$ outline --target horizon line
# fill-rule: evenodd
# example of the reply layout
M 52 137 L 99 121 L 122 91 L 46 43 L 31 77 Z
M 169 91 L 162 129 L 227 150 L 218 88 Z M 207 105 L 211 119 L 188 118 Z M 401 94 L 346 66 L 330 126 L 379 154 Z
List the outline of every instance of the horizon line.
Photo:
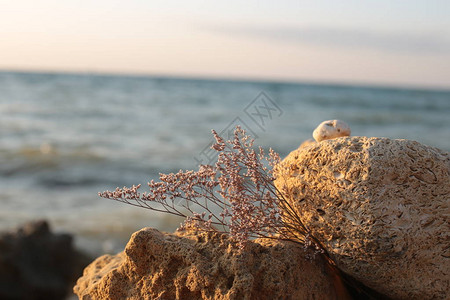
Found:
M 254 83 L 265 83 L 288 84 L 324 86 L 351 87 L 383 89 L 393 89 L 402 90 L 402 89 L 423 91 L 446 92 L 450 92 L 450 86 L 410 84 L 379 82 L 353 81 L 341 81 L 330 79 L 326 80 L 322 79 L 303 79 L 279 78 L 255 77 L 233 76 L 205 74 L 200 75 L 192 74 L 176 74 L 143 72 L 137 71 L 132 72 L 113 70 L 109 71 L 105 70 L 87 70 L 85 71 L 79 70 L 45 69 L 7 68 L 0 67 L 0 73 L 46 74 L 65 75 L 82 75 L 99 76 L 122 77 L 142 77 L 168 79 L 183 79 L 191 80 L 241 82 Z

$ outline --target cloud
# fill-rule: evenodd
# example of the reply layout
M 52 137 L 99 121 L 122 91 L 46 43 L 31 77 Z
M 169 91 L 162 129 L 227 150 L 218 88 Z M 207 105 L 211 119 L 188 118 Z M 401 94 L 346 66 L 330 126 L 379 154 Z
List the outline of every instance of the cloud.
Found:
M 450 52 L 450 42 L 449 35 L 433 33 L 431 34 L 422 34 L 407 32 L 378 32 L 373 30 L 357 29 L 345 29 L 321 27 L 305 27 L 301 28 L 293 27 L 275 27 L 227 26 L 209 26 L 208 30 L 217 33 L 239 36 L 262 38 L 284 42 L 297 43 L 333 47 L 362 48 L 388 52 L 420 54 L 445 54 Z

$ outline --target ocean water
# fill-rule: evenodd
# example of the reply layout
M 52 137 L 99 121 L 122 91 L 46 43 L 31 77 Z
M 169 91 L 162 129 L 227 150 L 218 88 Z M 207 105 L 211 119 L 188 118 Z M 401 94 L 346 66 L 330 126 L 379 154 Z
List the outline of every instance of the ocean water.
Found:
M 144 186 L 150 179 L 157 179 L 159 173 L 175 172 L 181 169 L 196 169 L 199 163 L 210 161 L 208 145 L 211 141 L 211 128 L 226 134 L 238 123 L 256 138 L 255 144 L 267 148 L 272 147 L 283 156 L 299 146 L 302 141 L 309 139 L 314 128 L 323 120 L 338 119 L 346 121 L 352 129 L 352 135 L 389 137 L 410 139 L 450 151 L 450 91 L 329 85 L 296 84 L 291 83 L 230 81 L 128 76 L 115 76 L 0 72 L 0 229 L 10 228 L 26 221 L 41 218 L 49 219 L 54 230 L 75 233 L 78 246 L 93 253 L 119 251 L 133 232 L 148 225 L 167 231 L 173 231 L 181 221 L 176 218 L 97 197 L 97 192 L 140 183 Z

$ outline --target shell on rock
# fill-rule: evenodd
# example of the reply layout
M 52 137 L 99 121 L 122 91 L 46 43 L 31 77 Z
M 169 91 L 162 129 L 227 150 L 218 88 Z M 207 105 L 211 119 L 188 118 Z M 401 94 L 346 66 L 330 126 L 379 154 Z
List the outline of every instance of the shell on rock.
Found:
M 318 142 L 325 140 L 332 139 L 339 137 L 350 136 L 351 132 L 349 125 L 344 122 L 340 120 L 329 120 L 323 122 L 313 131 L 313 135 L 314 139 Z

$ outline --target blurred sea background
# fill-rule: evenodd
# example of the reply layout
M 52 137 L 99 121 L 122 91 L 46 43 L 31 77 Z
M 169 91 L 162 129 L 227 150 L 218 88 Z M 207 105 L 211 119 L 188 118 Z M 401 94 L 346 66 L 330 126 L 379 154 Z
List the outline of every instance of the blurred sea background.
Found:
M 98 192 L 141 183 L 144 191 L 149 180 L 158 178 L 159 173 L 176 172 L 181 169 L 196 169 L 211 139 L 210 129 L 221 131 L 242 122 L 243 127 L 256 136 L 255 144 L 267 148 L 271 147 L 284 156 L 311 137 L 312 131 L 320 122 L 330 119 L 342 119 L 352 127 L 352 135 L 409 139 L 450 151 L 450 91 L 401 88 L 249 81 L 213 80 L 115 75 L 0 72 L 0 229 L 11 228 L 26 221 L 45 218 L 49 220 L 54 229 L 75 234 L 77 246 L 93 254 L 120 251 L 132 232 L 148 225 L 166 231 L 173 231 L 181 221 L 177 218 L 97 197 Z

